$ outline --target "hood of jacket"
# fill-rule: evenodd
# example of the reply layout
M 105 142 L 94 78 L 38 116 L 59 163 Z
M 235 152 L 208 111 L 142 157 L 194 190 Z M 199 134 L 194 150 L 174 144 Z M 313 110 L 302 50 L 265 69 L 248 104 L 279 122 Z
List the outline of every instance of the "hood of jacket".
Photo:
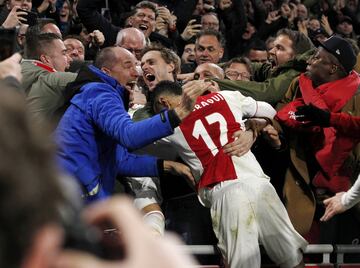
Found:
M 64 95 L 65 99 L 70 101 L 73 96 L 78 93 L 79 93 L 82 86 L 88 83 L 95 82 L 104 82 L 99 76 L 92 71 L 90 70 L 89 66 L 85 66 L 81 67 L 77 77 L 74 81 L 68 84 L 64 92 Z
M 93 65 L 84 66 L 80 71 L 75 82 L 69 83 L 65 91 L 66 96 L 70 101 L 73 96 L 83 91 L 83 86 L 90 83 L 105 83 L 109 85 L 115 89 L 120 95 L 124 103 L 126 110 L 128 109 L 129 99 L 129 95 L 127 90 L 121 85 L 112 77 L 108 75 Z

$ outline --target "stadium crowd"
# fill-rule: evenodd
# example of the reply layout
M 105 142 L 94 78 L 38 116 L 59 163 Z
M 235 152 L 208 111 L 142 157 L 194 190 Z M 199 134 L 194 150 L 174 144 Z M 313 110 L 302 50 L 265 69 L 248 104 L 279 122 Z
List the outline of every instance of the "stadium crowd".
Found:
M 358 0 L 126 0 L 2 0 L 0 4 L 0 160 L 0 227 L 1 267 L 125 267 L 187 267 L 197 263 L 220 263 L 226 267 L 261 267 L 259 242 L 274 263 L 282 267 L 304 267 L 303 251 L 307 244 L 357 244 L 360 239 L 360 174 L 360 4 Z M 217 244 L 222 257 L 199 257 L 196 261 L 179 251 L 175 244 L 192 245 Z M 181 243 L 168 236 L 167 231 L 175 232 L 181 239 Z M 117 195 L 131 196 L 130 201 Z

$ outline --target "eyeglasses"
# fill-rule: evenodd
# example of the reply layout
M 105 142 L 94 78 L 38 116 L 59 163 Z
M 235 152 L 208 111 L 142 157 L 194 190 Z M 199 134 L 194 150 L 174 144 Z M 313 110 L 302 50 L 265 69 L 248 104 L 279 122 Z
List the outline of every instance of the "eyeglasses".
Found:
M 129 48 L 123 47 L 124 48 L 130 52 L 130 53 L 138 55 L 141 54 L 142 50 L 143 49 L 139 49 Z M 121 47 L 123 46 L 118 45 L 116 46 Z
M 251 79 L 251 75 L 249 73 L 243 72 L 232 71 L 229 71 L 225 72 L 225 74 L 228 78 L 239 79 L 237 78 L 244 79 L 249 79 L 249 80 Z

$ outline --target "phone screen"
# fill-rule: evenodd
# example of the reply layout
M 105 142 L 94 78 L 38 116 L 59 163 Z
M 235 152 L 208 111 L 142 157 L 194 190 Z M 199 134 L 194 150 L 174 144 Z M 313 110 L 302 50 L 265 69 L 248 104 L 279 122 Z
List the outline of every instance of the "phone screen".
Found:
M 16 51 L 16 29 L 14 28 L 12 29 L 0 29 L 0 45 L 1 43 L 0 50 L 0 61 L 1 61 L 13 55 Z

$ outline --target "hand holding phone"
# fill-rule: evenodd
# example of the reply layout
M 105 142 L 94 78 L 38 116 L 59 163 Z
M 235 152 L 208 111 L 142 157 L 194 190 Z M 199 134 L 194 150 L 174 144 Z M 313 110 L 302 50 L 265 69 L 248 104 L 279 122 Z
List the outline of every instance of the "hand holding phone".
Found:
M 24 23 L 26 22 L 26 18 L 21 17 L 26 15 L 26 13 L 17 6 L 14 6 L 12 10 L 11 10 L 3 24 L 2 23 L 3 28 L 8 29 L 13 28 L 17 26 L 22 23 Z
M 19 15 L 22 19 L 24 20 L 22 20 L 24 24 L 28 24 L 29 26 L 33 26 L 37 24 L 37 21 L 38 17 L 37 13 L 30 11 L 19 9 L 20 12 L 23 12 Z
M 201 30 L 202 26 L 198 19 L 199 18 L 194 18 L 189 21 L 186 27 L 183 32 L 182 34 L 181 32 L 181 37 L 186 41 L 192 38 L 193 37 Z

